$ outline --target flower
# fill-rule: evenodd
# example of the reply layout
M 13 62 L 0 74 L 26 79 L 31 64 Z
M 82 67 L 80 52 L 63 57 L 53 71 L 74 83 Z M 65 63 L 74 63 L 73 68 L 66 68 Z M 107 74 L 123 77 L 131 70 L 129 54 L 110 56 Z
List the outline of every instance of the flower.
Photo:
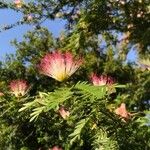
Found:
M 22 4 L 22 0 L 14 0 L 14 3 L 17 8 L 21 8 L 23 3 Z
M 114 83 L 114 80 L 110 77 L 103 75 L 97 76 L 96 74 L 92 74 L 90 78 L 92 83 L 93 83 L 93 85 L 97 86 L 110 85 Z
M 12 93 L 17 97 L 21 97 L 25 95 L 29 89 L 29 85 L 28 85 L 27 81 L 18 79 L 19 80 L 15 80 L 11 81 L 9 86 L 11 91 L 11 93 Z
M 82 62 L 82 60 L 80 59 L 76 60 L 74 59 L 72 54 L 69 52 L 64 53 L 64 54 L 60 52 L 52 52 L 54 53 L 49 53 L 45 55 L 38 66 L 40 73 L 46 75 L 55 79 L 61 82 L 62 81 L 70 77 L 80 66 Z
M 59 12 L 55 14 L 56 19 L 57 18 L 59 18 L 63 17 L 64 14 L 61 12 Z
M 116 110 L 115 108 L 115 113 L 123 118 L 128 119 L 129 118 L 131 114 L 126 110 L 126 104 L 125 103 L 121 103 L 120 108 L 119 106 Z
M 5 95 L 4 94 L 3 92 L 0 92 L 0 97 Z
M 57 146 L 55 146 L 50 150 L 61 150 L 63 149 Z
M 31 21 L 33 18 L 31 14 L 27 15 L 27 21 Z
M 70 112 L 65 110 L 64 107 L 60 107 L 60 109 L 58 111 L 62 118 L 65 119 L 69 117 L 70 113 Z

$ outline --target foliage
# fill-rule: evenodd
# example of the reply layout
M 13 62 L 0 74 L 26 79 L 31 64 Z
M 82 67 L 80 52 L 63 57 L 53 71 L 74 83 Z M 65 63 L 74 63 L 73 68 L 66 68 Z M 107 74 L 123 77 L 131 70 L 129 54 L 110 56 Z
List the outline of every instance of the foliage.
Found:
M 0 63 L 0 92 L 3 92 L 0 97 L 0 149 L 3 150 L 42 150 L 48 150 L 57 144 L 65 150 L 75 149 L 74 150 L 146 150 L 150 149 L 149 107 L 150 103 L 150 90 L 149 51 L 149 32 L 149 15 L 150 9 L 148 0 L 134 0 L 130 1 L 120 0 L 116 1 L 108 0 L 42 0 L 44 1 L 37 0 L 28 2 L 24 2 L 21 8 L 17 8 L 14 3 L 0 2 L 0 9 L 11 9 L 22 14 L 23 18 L 14 24 L 5 26 L 0 32 L 7 30 L 22 24 L 26 24 L 34 26 L 33 30 L 29 31 L 23 36 L 23 40 L 19 42 L 15 39 L 12 43 L 16 49 L 16 53 L 7 55 L 4 61 Z M 63 52 L 69 51 L 73 54 L 83 58 L 84 61 L 80 69 L 68 79 L 62 82 L 55 81 L 54 79 L 39 74 L 38 65 L 41 59 L 45 54 L 58 50 Z M 30 89 L 24 97 L 15 97 L 11 92 L 8 85 L 11 81 L 18 79 L 26 79 L 30 84 Z M 66 20 L 66 29 L 55 39 L 48 29 L 42 26 L 42 23 L 47 20 L 53 20 L 60 19 Z M 107 84 L 100 86 L 94 86 L 89 82 L 91 73 L 101 74 L 106 76 L 110 76 L 115 80 L 115 84 Z M 123 118 L 115 113 L 116 108 L 122 103 L 125 103 L 130 116 L 129 118 Z M 132 48 L 137 52 L 140 61 L 134 62 L 128 62 L 127 57 Z M 32 19 L 28 20 L 28 15 L 32 15 Z

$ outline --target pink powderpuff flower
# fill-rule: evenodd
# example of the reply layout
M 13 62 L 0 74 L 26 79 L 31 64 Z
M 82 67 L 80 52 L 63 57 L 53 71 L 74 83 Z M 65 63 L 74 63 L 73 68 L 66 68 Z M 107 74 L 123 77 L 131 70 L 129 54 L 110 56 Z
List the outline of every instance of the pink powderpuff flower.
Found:
M 11 93 L 12 93 L 17 97 L 21 97 L 25 95 L 28 91 L 29 90 L 29 86 L 27 82 L 27 81 L 19 79 L 17 80 L 15 80 L 11 81 L 9 86 L 11 91 Z
M 61 117 L 64 119 L 68 118 L 70 114 L 70 112 L 65 110 L 64 107 L 60 107 L 58 111 Z
M 5 95 L 4 94 L 3 92 L 0 92 L 0 97 Z
M 17 8 L 21 8 L 23 3 L 22 4 L 22 0 L 14 0 L 14 3 Z
M 45 55 L 38 66 L 39 70 L 40 73 L 46 75 L 55 79 L 61 82 L 62 81 L 68 78 L 79 68 L 82 63 L 82 59 L 75 59 L 71 53 L 69 52 L 64 53 L 58 52 L 52 52 L 54 53 L 49 53 Z
M 97 76 L 97 75 L 93 73 L 90 78 L 92 83 L 93 83 L 93 85 L 97 86 L 110 85 L 114 83 L 114 80 L 110 77 L 103 75 Z
M 132 115 L 126 110 L 126 104 L 125 103 L 121 103 L 120 108 L 119 106 L 116 110 L 115 108 L 115 113 L 121 117 L 125 119 L 130 119 L 128 118 Z
M 55 146 L 50 150 L 63 150 L 63 149 L 57 146 Z
M 27 14 L 27 21 L 32 21 L 33 17 L 30 13 L 28 16 Z

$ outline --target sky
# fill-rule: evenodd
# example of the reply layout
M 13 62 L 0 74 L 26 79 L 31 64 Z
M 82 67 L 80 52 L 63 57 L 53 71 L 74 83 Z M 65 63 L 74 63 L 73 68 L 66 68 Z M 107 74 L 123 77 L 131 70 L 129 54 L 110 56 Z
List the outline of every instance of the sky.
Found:
M 19 41 L 21 41 L 23 39 L 23 35 L 28 31 L 33 29 L 33 26 L 31 25 L 21 25 L 0 33 L 0 60 L 4 60 L 6 54 L 15 53 L 15 47 L 13 47 L 10 43 L 10 41 L 14 40 L 15 38 Z M 0 11 L 0 28 L 6 25 L 12 24 L 23 18 L 21 13 L 14 12 L 13 10 L 3 9 L 1 10 Z M 65 26 L 65 21 L 63 20 L 57 19 L 54 21 L 46 21 L 42 24 L 43 26 L 48 28 L 53 34 L 54 37 L 58 37 L 60 33 L 64 28 Z M 133 50 L 131 50 L 128 55 L 128 57 L 127 55 L 128 61 L 135 61 L 137 58 L 136 52 Z
M 14 53 L 15 51 L 15 47 L 13 47 L 10 43 L 10 41 L 14 40 L 15 38 L 19 41 L 21 41 L 23 39 L 23 35 L 28 31 L 33 29 L 33 26 L 31 25 L 22 25 L 15 27 L 11 29 L 1 32 L 0 33 L 0 60 L 3 60 L 6 54 Z M 13 24 L 14 23 L 21 19 L 22 19 L 22 14 L 15 12 L 11 10 L 0 10 L 0 28 L 1 28 L 5 25 Z M 63 20 L 57 19 L 54 21 L 46 21 L 42 24 L 43 26 L 48 28 L 53 34 L 54 37 L 58 37 L 60 33 L 64 28 L 65 26 L 65 21 Z

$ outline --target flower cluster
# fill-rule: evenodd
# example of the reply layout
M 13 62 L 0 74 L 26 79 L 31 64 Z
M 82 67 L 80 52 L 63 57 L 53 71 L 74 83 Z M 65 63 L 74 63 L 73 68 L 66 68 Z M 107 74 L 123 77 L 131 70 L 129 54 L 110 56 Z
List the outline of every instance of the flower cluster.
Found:
M 14 3 L 17 8 L 21 8 L 23 4 L 22 0 L 14 0 Z
M 27 21 L 32 21 L 33 17 L 30 13 L 28 16 L 27 14 Z
M 15 80 L 11 81 L 9 86 L 11 91 L 11 93 L 12 93 L 17 97 L 21 97 L 25 95 L 29 89 L 29 85 L 28 85 L 27 81 L 19 79 L 17 80 Z
M 126 104 L 125 103 L 121 103 L 120 107 L 118 107 L 115 111 L 116 114 L 125 119 L 129 119 L 131 115 L 127 110 L 126 108 Z
M 51 147 L 53 148 L 49 150 L 64 150 L 62 148 L 58 146 L 53 146 L 55 147 Z
M 4 94 L 3 92 L 0 92 L 0 97 L 5 95 Z
M 92 83 L 93 83 L 93 85 L 97 86 L 110 85 L 114 83 L 114 81 L 111 77 L 103 75 L 97 76 L 96 74 L 92 74 L 90 78 Z
M 61 82 L 62 81 L 68 78 L 79 68 L 82 63 L 82 59 L 75 59 L 72 54 L 68 52 L 64 53 L 58 52 L 52 52 L 54 53 L 49 53 L 45 55 L 38 66 L 40 73 L 46 75 L 55 79 Z
M 64 119 L 68 118 L 70 114 L 71 113 L 63 108 L 65 107 L 60 107 L 58 111 L 61 117 Z

